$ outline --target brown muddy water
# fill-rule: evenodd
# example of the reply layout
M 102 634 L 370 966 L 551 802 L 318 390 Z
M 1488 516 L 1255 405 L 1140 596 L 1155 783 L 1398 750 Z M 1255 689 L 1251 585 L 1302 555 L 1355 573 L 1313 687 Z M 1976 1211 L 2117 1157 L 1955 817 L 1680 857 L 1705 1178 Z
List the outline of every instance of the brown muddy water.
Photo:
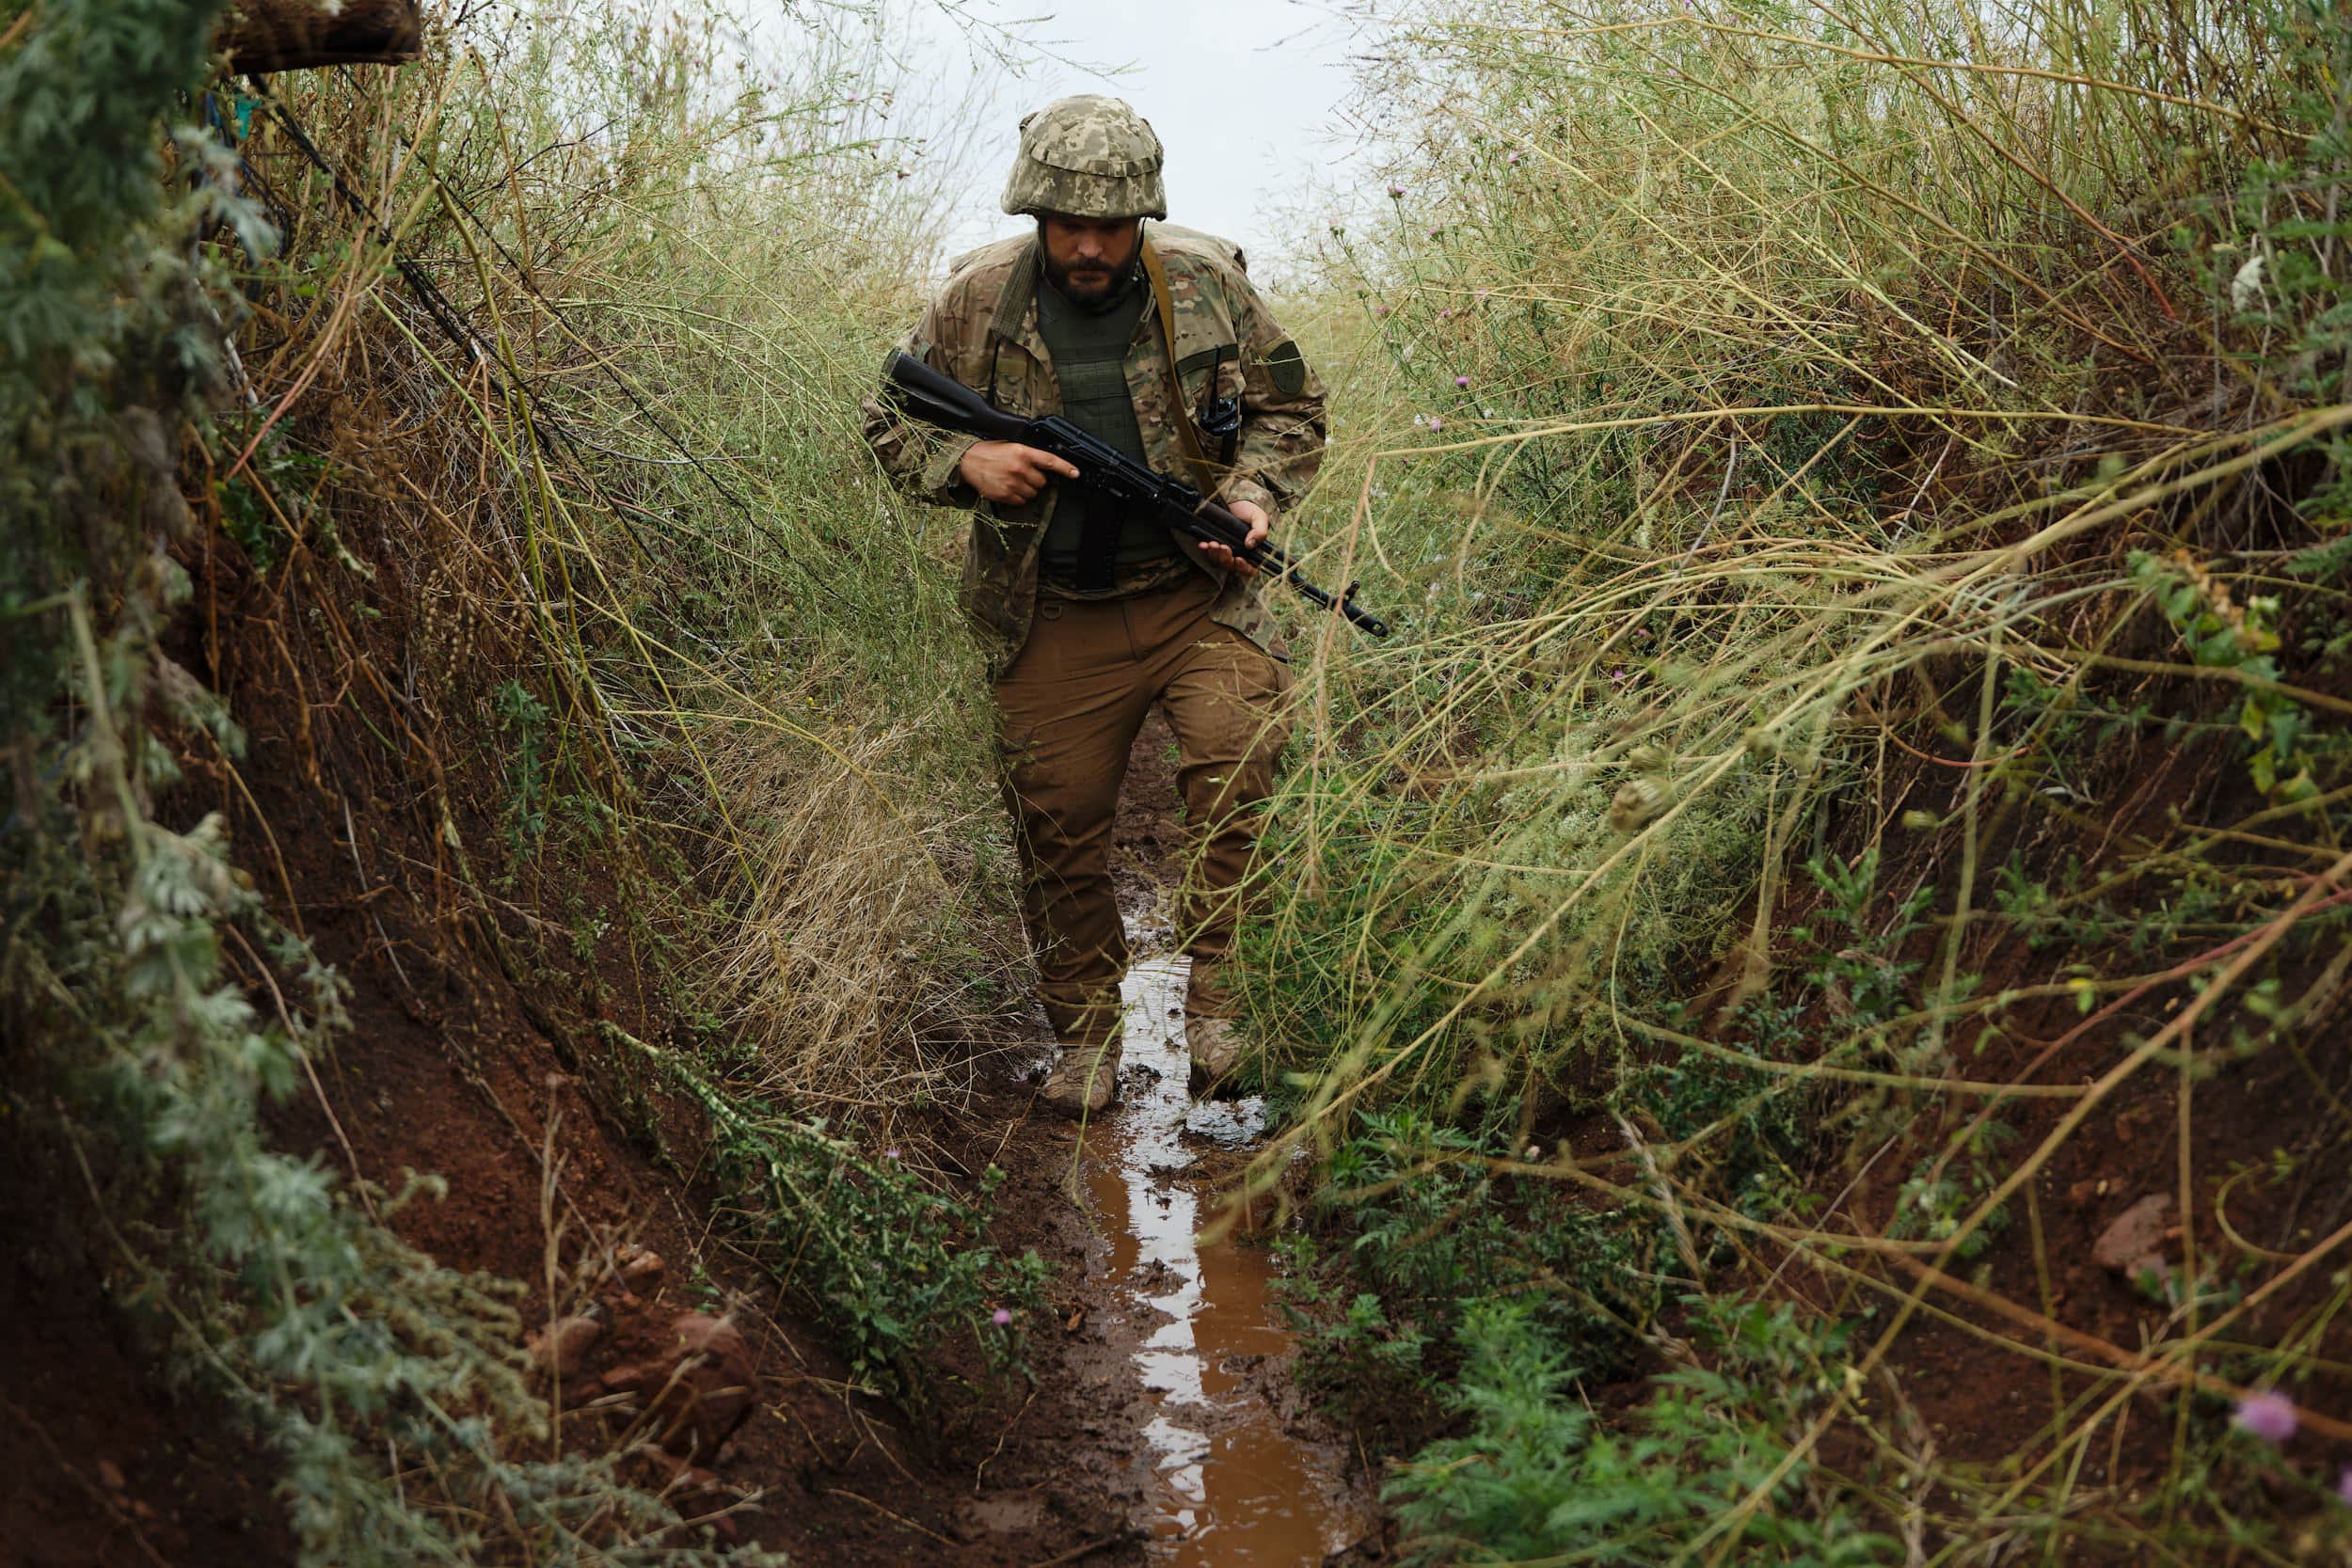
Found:
M 1153 1410 L 1144 1430 L 1152 1474 L 1144 1489 L 1151 1560 L 1159 1568 L 1320 1565 L 1363 1538 L 1373 1523 L 1360 1495 L 1342 1478 L 1343 1453 L 1307 1436 L 1286 1372 L 1294 1343 L 1269 1289 L 1273 1259 L 1265 1247 L 1229 1240 L 1203 1245 L 1196 1234 L 1215 1212 L 1215 1170 L 1232 1175 L 1263 1129 L 1261 1101 L 1191 1102 L 1182 1022 L 1186 960 L 1164 958 L 1135 963 L 1123 990 L 1126 1015 L 1121 1105 L 1114 1112 L 1107 1143 L 1089 1151 L 1088 1190 L 1111 1244 L 1111 1275 L 1145 1325 L 1130 1358 Z

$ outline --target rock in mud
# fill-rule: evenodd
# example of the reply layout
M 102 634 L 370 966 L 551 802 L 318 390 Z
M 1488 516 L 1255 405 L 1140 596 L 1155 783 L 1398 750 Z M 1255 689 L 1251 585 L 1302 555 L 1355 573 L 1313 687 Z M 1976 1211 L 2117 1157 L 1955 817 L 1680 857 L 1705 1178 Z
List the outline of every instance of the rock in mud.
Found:
M 665 1275 L 665 1261 L 660 1255 L 638 1243 L 624 1243 L 615 1253 L 619 1275 L 629 1290 L 637 1293 L 651 1294 L 657 1292 Z
M 707 1463 L 750 1413 L 756 1398 L 756 1370 L 748 1346 L 731 1320 L 689 1311 L 674 1318 L 663 1337 L 664 1353 L 606 1371 L 602 1383 L 609 1391 L 631 1393 L 651 1420 L 660 1445 L 671 1453 L 694 1456 Z
M 2133 1279 L 2150 1270 L 2165 1274 L 2167 1267 L 2163 1250 L 2172 1201 L 2169 1195 L 2157 1194 L 2140 1198 L 2109 1224 L 2093 1243 L 2092 1259 L 2108 1271 Z
M 525 1343 L 533 1370 L 560 1378 L 570 1378 L 579 1371 L 586 1356 L 604 1337 L 604 1324 L 592 1315 L 580 1314 L 562 1318 L 543 1329 L 534 1329 L 527 1336 Z

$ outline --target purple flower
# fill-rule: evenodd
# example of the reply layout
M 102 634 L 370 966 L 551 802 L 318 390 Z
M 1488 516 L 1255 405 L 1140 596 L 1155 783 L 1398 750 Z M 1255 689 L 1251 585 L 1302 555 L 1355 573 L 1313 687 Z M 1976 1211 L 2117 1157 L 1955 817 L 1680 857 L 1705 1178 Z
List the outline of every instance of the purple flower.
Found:
M 1013 1320 L 1013 1314 L 1007 1308 L 999 1307 L 993 1313 L 993 1322 L 999 1327 L 1009 1326 Z
M 1507 153 L 1506 160 L 1507 165 L 1515 166 L 1519 162 L 1520 154 L 1516 149 Z
M 1385 303 L 1375 303 L 1373 307 L 1373 313 L 1376 316 L 1381 316 L 1387 313 L 1388 308 Z
M 890 1148 L 883 1151 L 883 1159 L 896 1162 L 900 1159 L 900 1151 L 896 1148 Z
M 1612 671 L 1609 678 L 1613 683 L 1622 683 L 1627 677 L 1627 673 L 1622 667 Z
M 1438 227 L 1433 227 L 1428 231 L 1428 239 L 1437 240 L 1441 236 L 1442 229 Z
M 1391 183 L 1388 188 L 1388 194 L 1391 199 L 1400 199 L 1406 193 L 1405 187 L 1396 183 Z
M 1489 291 L 1483 289 L 1475 291 L 1473 297 L 1475 302 L 1483 304 L 1487 299 Z
M 2348 1506 L 2352 1506 L 2352 1465 L 2347 1465 L 2342 1470 L 2336 1489 L 2336 1497 Z
M 1470 386 L 1470 378 L 1465 374 L 1454 377 L 1454 384 L 1457 388 L 1466 389 Z
M 1428 421 L 1428 429 L 1434 433 L 1442 428 L 1442 420 L 1436 416 L 1431 416 Z
M 2275 1445 L 2282 1444 L 2293 1435 L 2297 1426 L 2296 1407 L 2289 1398 L 2275 1391 L 2263 1390 L 2250 1393 L 2238 1404 L 2233 1424 L 2261 1440 Z
M 1450 319 L 1454 312 L 1452 308 L 1445 308 L 1440 310 L 1438 314 L 1438 319 L 1442 321 Z

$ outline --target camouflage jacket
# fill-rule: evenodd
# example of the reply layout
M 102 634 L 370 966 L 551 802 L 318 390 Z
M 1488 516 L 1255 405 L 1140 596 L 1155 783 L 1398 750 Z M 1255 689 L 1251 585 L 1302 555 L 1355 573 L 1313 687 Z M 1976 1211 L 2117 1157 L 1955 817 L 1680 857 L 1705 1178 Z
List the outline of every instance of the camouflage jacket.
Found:
M 1188 419 L 1212 397 L 1238 397 L 1244 417 L 1231 469 L 1217 478 L 1219 499 L 1254 501 L 1275 520 L 1308 489 L 1320 463 L 1325 439 L 1324 389 L 1247 279 L 1239 249 L 1207 235 L 1154 223 L 1146 230 L 1164 265 L 1175 324 L 1174 349 Z M 916 499 L 975 512 L 964 557 L 962 603 L 988 640 L 992 673 L 1001 673 L 1026 642 L 1038 591 L 1038 553 L 1059 487 L 1050 486 L 1027 504 L 1001 508 L 981 500 L 957 471 L 974 438 L 905 420 L 876 397 L 865 404 L 865 434 L 896 483 Z M 1029 418 L 1060 412 L 1060 393 L 1037 322 L 1036 293 L 1042 277 L 1037 239 L 1025 236 L 997 242 L 957 260 L 947 281 L 901 344 L 902 350 L 983 393 L 998 407 Z M 1192 482 L 1171 417 L 1163 337 L 1150 291 L 1124 367 L 1150 461 L 1153 468 Z M 1179 541 L 1195 564 L 1221 584 L 1211 616 L 1279 657 L 1281 650 L 1257 580 L 1230 574 L 1203 560 L 1190 541 Z M 1200 442 L 1215 459 L 1217 442 Z

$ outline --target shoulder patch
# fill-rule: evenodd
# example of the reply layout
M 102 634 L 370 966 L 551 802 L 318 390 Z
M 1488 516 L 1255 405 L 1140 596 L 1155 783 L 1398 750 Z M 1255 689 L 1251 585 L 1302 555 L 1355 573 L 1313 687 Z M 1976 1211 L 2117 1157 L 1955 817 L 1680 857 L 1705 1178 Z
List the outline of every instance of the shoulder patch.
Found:
M 1304 391 L 1307 382 L 1307 368 L 1302 355 L 1293 340 L 1285 338 L 1267 353 L 1264 360 L 1270 379 L 1277 389 L 1285 395 L 1295 396 Z

